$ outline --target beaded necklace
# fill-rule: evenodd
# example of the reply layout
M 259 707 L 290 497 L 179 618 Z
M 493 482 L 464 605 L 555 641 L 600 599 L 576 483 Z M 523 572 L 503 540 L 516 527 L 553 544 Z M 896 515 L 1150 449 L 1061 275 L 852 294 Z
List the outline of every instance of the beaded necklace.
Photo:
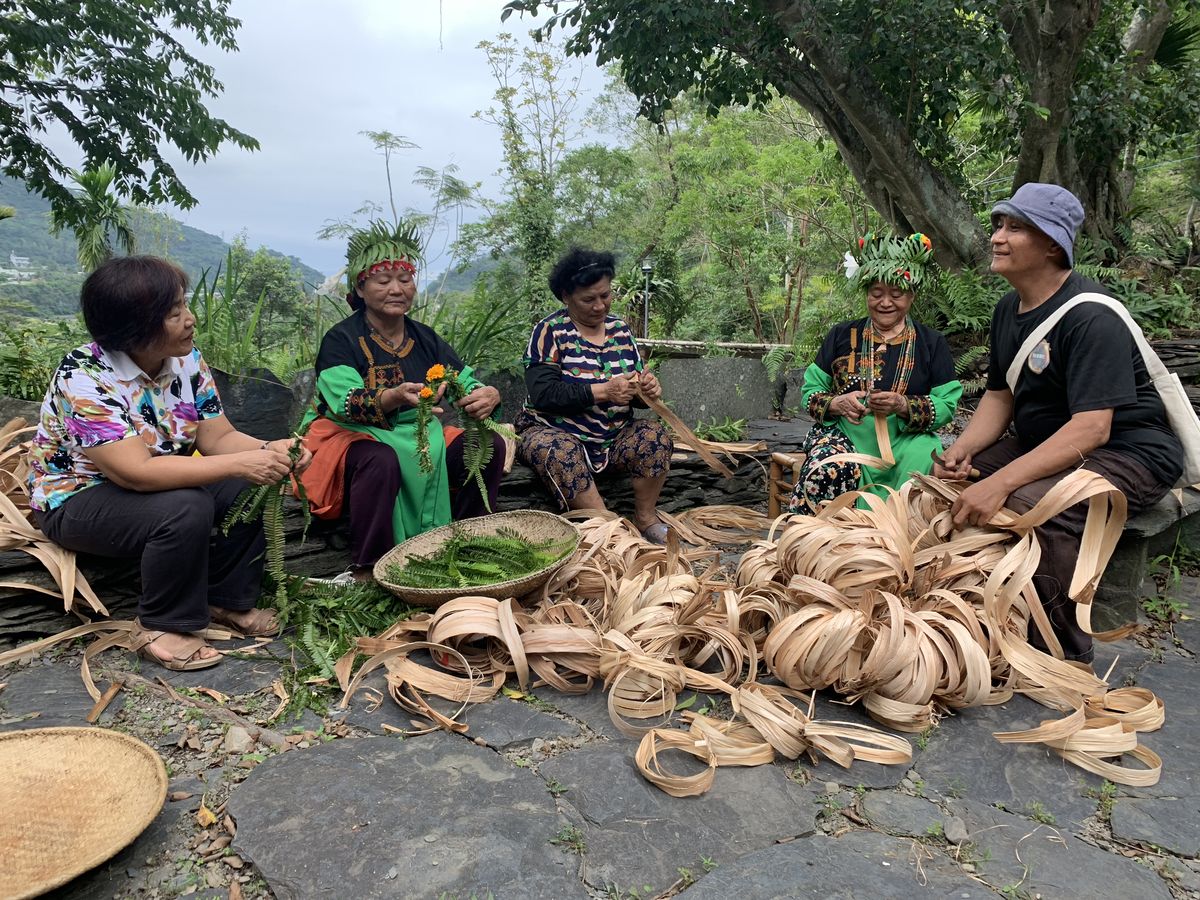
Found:
M 888 340 L 879 335 L 873 321 L 863 332 L 857 372 L 861 390 L 884 390 L 880 384 L 886 359 L 886 349 L 889 344 L 901 346 L 900 355 L 895 368 L 892 391 L 905 394 L 915 363 L 916 332 L 910 317 L 906 317 L 904 328 L 895 338 Z

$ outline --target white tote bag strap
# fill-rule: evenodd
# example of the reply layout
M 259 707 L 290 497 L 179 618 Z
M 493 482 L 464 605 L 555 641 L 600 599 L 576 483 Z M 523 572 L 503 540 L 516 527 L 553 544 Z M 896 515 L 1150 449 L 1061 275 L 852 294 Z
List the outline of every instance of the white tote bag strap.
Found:
M 1154 380 L 1168 374 L 1166 368 L 1146 340 L 1140 327 L 1120 302 L 1098 293 L 1082 293 L 1066 302 L 1037 327 L 1022 344 L 1006 373 L 1006 381 L 1011 391 L 1015 392 L 1021 370 L 1032 351 L 1067 312 L 1082 303 L 1096 303 L 1108 307 L 1120 317 L 1129 330 L 1145 364 L 1149 377 Z

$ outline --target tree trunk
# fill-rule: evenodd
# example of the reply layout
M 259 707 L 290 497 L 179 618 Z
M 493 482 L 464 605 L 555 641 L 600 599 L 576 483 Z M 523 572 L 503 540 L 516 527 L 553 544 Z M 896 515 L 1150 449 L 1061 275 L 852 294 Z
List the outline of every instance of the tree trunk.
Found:
M 788 94 L 818 119 L 835 141 L 840 154 L 873 206 L 899 231 L 920 231 L 932 237 L 938 262 L 950 268 L 974 268 L 986 258 L 986 244 L 972 209 L 959 188 L 919 154 L 906 126 L 881 103 L 882 92 L 868 71 L 852 68 L 842 55 L 828 51 L 837 43 L 824 33 L 820 14 L 810 3 L 791 0 L 765 0 L 765 4 L 792 41 L 804 53 L 801 59 L 783 49 L 785 78 L 780 80 Z

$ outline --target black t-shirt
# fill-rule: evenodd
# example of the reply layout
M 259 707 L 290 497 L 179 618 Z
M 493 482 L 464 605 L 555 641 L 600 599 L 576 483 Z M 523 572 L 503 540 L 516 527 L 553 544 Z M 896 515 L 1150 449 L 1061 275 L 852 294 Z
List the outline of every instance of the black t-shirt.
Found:
M 1131 456 L 1166 483 L 1174 483 L 1182 473 L 1182 447 L 1169 425 L 1162 402 L 1149 379 L 1146 367 L 1127 327 L 1114 312 L 1098 304 L 1084 303 L 1068 311 L 1024 364 L 1014 393 L 1014 425 L 1022 451 L 1029 451 L 1055 434 L 1075 413 L 1112 408 L 1113 416 L 1107 449 Z M 1007 390 L 1006 373 L 1023 341 L 1049 315 L 1078 294 L 1093 292 L 1111 296 L 1103 287 L 1073 272 L 1051 298 L 1030 312 L 1019 313 L 1019 297 L 1015 291 L 1006 294 L 997 305 L 991 325 L 991 354 L 987 386 L 989 390 Z

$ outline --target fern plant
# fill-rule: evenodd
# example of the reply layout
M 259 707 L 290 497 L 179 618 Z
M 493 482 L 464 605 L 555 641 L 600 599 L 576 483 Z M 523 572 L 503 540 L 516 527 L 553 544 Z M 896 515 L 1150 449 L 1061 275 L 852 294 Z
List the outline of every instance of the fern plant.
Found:
M 394 564 L 388 567 L 387 578 L 390 584 L 421 588 L 462 588 L 492 584 L 512 580 L 542 569 L 562 558 L 571 549 L 572 543 L 557 544 L 550 540 L 531 544 L 513 529 L 501 528 L 495 535 L 468 535 L 456 528 L 450 539 L 429 556 L 413 555 L 402 566 Z
M 383 631 L 400 618 L 407 616 L 412 610 L 395 596 L 371 582 L 348 585 L 331 585 L 303 582 L 290 601 L 291 623 L 295 628 L 293 642 L 307 657 L 310 664 L 305 669 L 316 677 L 331 678 L 334 674 L 334 664 L 351 649 L 357 637 L 375 635 Z
M 770 348 L 762 358 L 762 362 L 767 372 L 769 380 L 773 382 L 779 377 L 780 373 L 791 366 L 797 357 L 797 348 L 793 345 L 787 346 L 779 345 Z
M 418 459 L 421 470 L 428 474 L 433 472 L 428 430 L 434 414 L 433 410 L 439 386 L 446 385 L 445 395 L 451 404 L 456 404 L 468 395 L 457 371 L 436 363 L 426 372 L 426 386 L 421 390 L 417 408 L 416 434 Z M 460 411 L 460 423 L 463 433 L 464 466 L 469 479 L 475 480 L 486 509 L 491 512 L 482 472 L 492 459 L 494 451 L 491 434 L 496 433 L 511 439 L 517 438 L 515 432 L 509 427 L 489 418 L 477 419 Z

